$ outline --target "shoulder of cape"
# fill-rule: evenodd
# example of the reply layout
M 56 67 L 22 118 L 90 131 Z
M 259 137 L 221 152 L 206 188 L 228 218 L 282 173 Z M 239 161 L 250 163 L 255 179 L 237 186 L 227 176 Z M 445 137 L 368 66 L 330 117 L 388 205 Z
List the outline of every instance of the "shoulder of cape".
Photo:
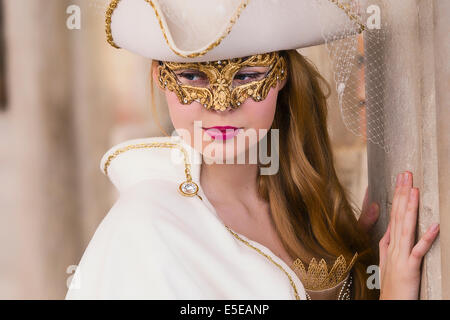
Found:
M 100 162 L 100 169 L 110 180 L 120 193 L 121 192 L 140 181 L 148 179 L 157 179 L 172 180 L 182 182 L 185 176 L 184 169 L 184 164 L 180 148 L 187 147 L 181 141 L 178 136 L 172 137 L 156 137 L 133 139 L 122 142 L 111 147 L 103 156 Z M 175 155 L 172 153 L 175 149 L 179 151 Z
M 176 245 L 171 238 L 183 239 L 182 243 L 189 239 L 191 232 L 181 232 L 185 229 L 178 227 L 179 221 L 176 208 L 183 199 L 178 199 L 176 191 L 169 185 L 169 181 L 159 181 L 156 189 L 145 182 L 133 186 L 121 194 L 97 228 L 86 249 L 76 269 L 74 280 L 80 286 L 69 290 L 65 299 L 102 299 L 156 297 L 164 296 L 163 290 L 170 291 L 162 272 L 165 267 L 176 262 L 170 251 L 162 249 L 170 244 L 176 249 Z M 165 201 L 170 202 L 165 207 Z M 156 190 L 156 194 L 150 194 Z

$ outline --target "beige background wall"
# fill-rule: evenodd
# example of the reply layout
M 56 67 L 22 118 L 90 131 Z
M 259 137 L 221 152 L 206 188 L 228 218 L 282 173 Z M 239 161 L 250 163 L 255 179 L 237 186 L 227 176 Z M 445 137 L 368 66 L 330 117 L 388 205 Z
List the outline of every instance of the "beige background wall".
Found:
M 154 122 L 150 111 L 149 62 L 122 50 L 114 50 L 104 41 L 103 18 L 90 0 L 14 0 L 3 3 L 6 42 L 8 93 L 8 109 L 0 114 L 0 244 L 0 298 L 12 299 L 19 298 L 63 298 L 66 291 L 67 267 L 77 264 L 94 231 L 115 200 L 115 190 L 99 169 L 100 157 L 113 145 L 127 139 L 161 134 Z M 430 221 L 442 221 L 441 239 L 427 258 L 422 297 L 435 298 L 449 297 L 448 269 L 450 261 L 448 231 L 450 227 L 448 219 L 442 212 L 449 213 L 448 178 L 449 135 L 448 94 L 449 81 L 448 54 L 448 0 L 433 1 L 433 6 L 424 5 L 427 1 L 403 0 L 391 5 L 391 9 L 412 16 L 397 27 L 408 32 L 393 32 L 390 50 L 393 67 L 388 83 L 397 94 L 391 106 L 402 120 L 396 128 L 402 137 L 408 137 L 395 154 L 387 155 L 369 145 L 369 172 L 372 199 L 380 201 L 385 217 L 391 200 L 392 174 L 401 169 L 413 169 L 422 192 L 422 204 L 419 231 L 423 231 Z M 339 175 L 355 203 L 360 204 L 368 181 L 366 143 L 348 131 L 343 125 L 334 93 L 330 98 L 330 129 Z M 326 51 L 322 46 L 300 51 L 311 59 L 334 87 L 332 73 Z M 68 30 L 65 25 L 68 16 L 65 12 L 69 4 L 79 4 L 82 10 L 82 30 Z M 164 101 L 156 96 L 160 121 L 170 133 L 171 127 Z M 386 226 L 386 218 L 382 218 L 378 225 L 379 233 Z M 405 111 L 412 106 L 413 113 Z
M 382 17 L 389 25 L 386 40 L 382 45 L 384 49 L 383 56 L 389 69 L 386 73 L 382 85 L 386 88 L 384 111 L 391 121 L 385 123 L 387 133 L 391 131 L 392 152 L 386 153 L 369 143 L 368 149 L 370 192 L 371 199 L 381 204 L 382 214 L 376 230 L 379 238 L 387 227 L 396 175 L 399 171 L 408 170 L 414 174 L 414 185 L 420 188 L 420 211 L 418 225 L 418 236 L 422 235 L 433 222 L 441 222 L 440 236 L 426 257 L 424 263 L 421 292 L 421 299 L 449 299 L 449 234 L 450 228 L 448 218 L 449 193 L 448 189 L 449 163 L 449 107 L 448 92 L 450 87 L 449 32 L 450 2 L 445 0 L 426 1 L 414 0 L 401 1 L 371 1 L 384 7 Z M 369 41 L 366 46 L 380 46 Z

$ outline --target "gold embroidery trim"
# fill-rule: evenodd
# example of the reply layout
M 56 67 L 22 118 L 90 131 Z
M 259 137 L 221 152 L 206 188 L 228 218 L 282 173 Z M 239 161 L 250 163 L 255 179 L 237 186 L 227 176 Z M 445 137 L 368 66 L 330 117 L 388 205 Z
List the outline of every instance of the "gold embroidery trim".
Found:
M 201 196 L 197 194 L 199 188 L 197 184 L 192 181 L 191 170 L 191 166 L 188 160 L 188 156 L 187 152 L 181 145 L 177 143 L 163 142 L 154 142 L 152 143 L 144 143 L 129 145 L 119 149 L 115 150 L 112 154 L 108 156 L 107 160 L 104 165 L 103 170 L 106 176 L 108 176 L 108 169 L 110 165 L 112 160 L 116 158 L 119 155 L 125 152 L 133 149 L 154 148 L 172 148 L 177 149 L 181 151 L 183 155 L 185 170 L 186 181 L 182 182 L 179 186 L 179 190 L 183 196 L 197 196 L 202 200 Z M 190 184 L 197 189 L 194 192 L 190 193 L 183 192 L 183 185 Z
M 359 33 L 363 32 L 366 28 L 366 26 L 359 21 L 361 20 L 360 17 L 358 15 L 351 13 L 351 9 L 349 3 L 347 2 L 341 2 L 341 0 L 327 0 L 334 4 L 339 8 L 344 11 L 349 18 L 351 20 L 352 20 L 359 25 L 359 28 L 358 33 Z
M 192 58 L 202 56 L 220 44 L 225 37 L 230 33 L 232 28 L 240 16 L 241 13 L 246 7 L 251 0 L 243 0 L 239 6 L 237 10 L 233 16 L 230 20 L 229 24 L 225 31 L 217 40 L 212 43 L 205 49 L 201 51 L 188 54 L 184 54 L 176 50 L 171 44 L 168 39 L 165 28 L 164 29 L 161 17 L 152 0 L 143 0 L 151 5 L 154 11 L 160 27 L 166 42 L 172 51 L 179 56 L 186 58 Z M 120 0 L 112 0 L 108 9 L 106 13 L 106 26 L 107 40 L 112 46 L 116 48 L 120 48 L 114 42 L 111 31 L 111 17 L 117 5 Z
M 278 263 L 273 260 L 271 256 L 268 255 L 263 252 L 258 248 L 250 244 L 249 242 L 242 238 L 234 232 L 227 226 L 225 226 L 230 233 L 231 233 L 239 240 L 265 257 L 269 260 L 284 272 L 287 276 L 294 291 L 295 296 L 296 300 L 300 300 L 300 298 L 298 294 L 297 288 L 290 274 Z
M 166 42 L 172 51 L 179 56 L 187 58 L 192 58 L 202 56 L 220 44 L 225 37 L 230 33 L 232 28 L 240 16 L 242 11 L 248 4 L 250 0 L 243 0 L 237 10 L 234 16 L 230 20 L 230 24 L 222 35 L 205 49 L 201 51 L 188 54 L 183 54 L 177 51 L 170 43 L 163 25 L 161 17 L 152 0 L 143 0 L 150 4 L 153 9 Z M 105 16 L 106 17 L 105 21 L 106 25 L 105 27 L 108 43 L 115 48 L 120 49 L 120 47 L 116 45 L 112 36 L 111 23 L 112 15 L 120 0 L 112 0 L 107 8 Z M 366 29 L 365 25 L 362 24 L 358 16 L 351 13 L 348 3 L 341 3 L 340 0 L 327 0 L 333 3 L 345 12 L 347 16 L 358 24 L 360 28 L 358 32 L 360 33 Z
M 318 264 L 315 258 L 312 258 L 307 270 L 300 259 L 298 257 L 293 263 L 293 268 L 299 276 L 306 290 L 323 290 L 335 287 L 337 285 L 347 276 L 357 259 L 358 253 L 355 253 L 350 263 L 347 266 L 345 258 L 341 255 L 337 258 L 331 270 L 328 272 L 327 264 L 323 258 Z
M 106 23 L 105 29 L 107 37 L 107 42 L 112 46 L 115 48 L 120 49 L 120 47 L 116 45 L 113 39 L 112 34 L 111 27 L 111 23 L 112 15 L 118 4 L 120 0 L 112 0 L 109 5 L 106 11 L 105 16 L 105 25 Z

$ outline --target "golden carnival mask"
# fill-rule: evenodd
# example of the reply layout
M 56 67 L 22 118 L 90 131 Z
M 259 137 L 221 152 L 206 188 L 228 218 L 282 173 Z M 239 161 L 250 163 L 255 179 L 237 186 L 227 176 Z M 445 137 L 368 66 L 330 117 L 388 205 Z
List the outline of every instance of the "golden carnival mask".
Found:
M 175 93 L 182 104 L 189 104 L 196 101 L 202 104 L 205 108 L 223 111 L 229 108 L 236 109 L 249 97 L 258 102 L 265 99 L 271 87 L 276 87 L 277 83 L 285 79 L 287 72 L 285 59 L 277 52 L 252 55 L 248 57 L 214 61 L 190 63 L 166 62 L 161 61 L 158 67 L 159 82 L 161 87 L 169 90 Z M 265 72 L 256 72 L 249 67 L 261 67 Z

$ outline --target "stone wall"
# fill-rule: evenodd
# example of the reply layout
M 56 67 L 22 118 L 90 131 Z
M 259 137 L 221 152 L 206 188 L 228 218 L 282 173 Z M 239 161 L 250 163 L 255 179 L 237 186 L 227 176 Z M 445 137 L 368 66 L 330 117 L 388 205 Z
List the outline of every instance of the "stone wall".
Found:
M 396 175 L 399 171 L 410 170 L 414 176 L 414 185 L 420 189 L 420 208 L 418 226 L 418 238 L 434 222 L 441 222 L 440 236 L 425 258 L 421 290 L 421 299 L 449 299 L 449 234 L 448 207 L 449 203 L 448 176 L 449 150 L 448 146 L 449 130 L 448 126 L 449 112 L 448 92 L 449 84 L 449 28 L 450 4 L 447 0 L 425 1 L 414 0 L 404 1 L 381 1 L 370 1 L 383 7 L 382 16 L 388 23 L 387 37 L 385 43 L 381 44 L 384 49 L 383 59 L 388 67 L 384 80 L 385 96 L 384 112 L 391 121 L 385 123 L 386 132 L 395 132 L 390 138 L 392 143 L 391 153 L 386 153 L 370 143 L 368 145 L 368 155 L 370 199 L 380 202 L 382 211 L 381 218 L 376 227 L 379 239 L 387 228 Z M 365 47 L 381 45 L 368 42 Z
M 66 291 L 67 267 L 77 264 L 96 228 L 115 200 L 115 190 L 99 169 L 100 157 L 113 145 L 127 139 L 161 134 L 150 113 L 149 62 L 122 50 L 114 50 L 105 42 L 103 18 L 88 5 L 89 1 L 49 0 L 41 1 L 16 0 L 3 2 L 3 19 L 6 48 L 8 103 L 5 110 L 0 113 L 0 172 L 1 179 L 0 246 L 0 298 L 63 298 Z M 385 111 L 399 121 L 392 124 L 397 135 L 393 152 L 387 154 L 381 149 L 365 142 L 348 131 L 342 122 L 334 93 L 330 98 L 329 124 L 339 177 L 356 204 L 360 206 L 368 179 L 371 199 L 380 203 L 383 212 L 375 231 L 379 238 L 386 228 L 395 175 L 398 171 L 409 170 L 414 173 L 415 183 L 421 190 L 421 204 L 418 231 L 419 236 L 434 221 L 441 222 L 441 235 L 425 261 L 421 297 L 425 299 L 450 298 L 450 259 L 449 138 L 449 33 L 450 2 L 446 0 L 422 1 L 417 0 L 379 1 L 388 10 L 383 10 L 383 19 L 388 19 L 392 29 L 385 45 L 390 71 L 386 78 L 386 86 L 391 89 Z M 300 51 L 311 59 L 334 87 L 332 74 L 326 52 L 322 46 Z M 68 30 L 65 26 L 69 4 L 79 4 L 83 13 L 82 30 Z M 157 96 L 159 119 L 165 129 L 170 132 L 170 121 L 163 101 Z

